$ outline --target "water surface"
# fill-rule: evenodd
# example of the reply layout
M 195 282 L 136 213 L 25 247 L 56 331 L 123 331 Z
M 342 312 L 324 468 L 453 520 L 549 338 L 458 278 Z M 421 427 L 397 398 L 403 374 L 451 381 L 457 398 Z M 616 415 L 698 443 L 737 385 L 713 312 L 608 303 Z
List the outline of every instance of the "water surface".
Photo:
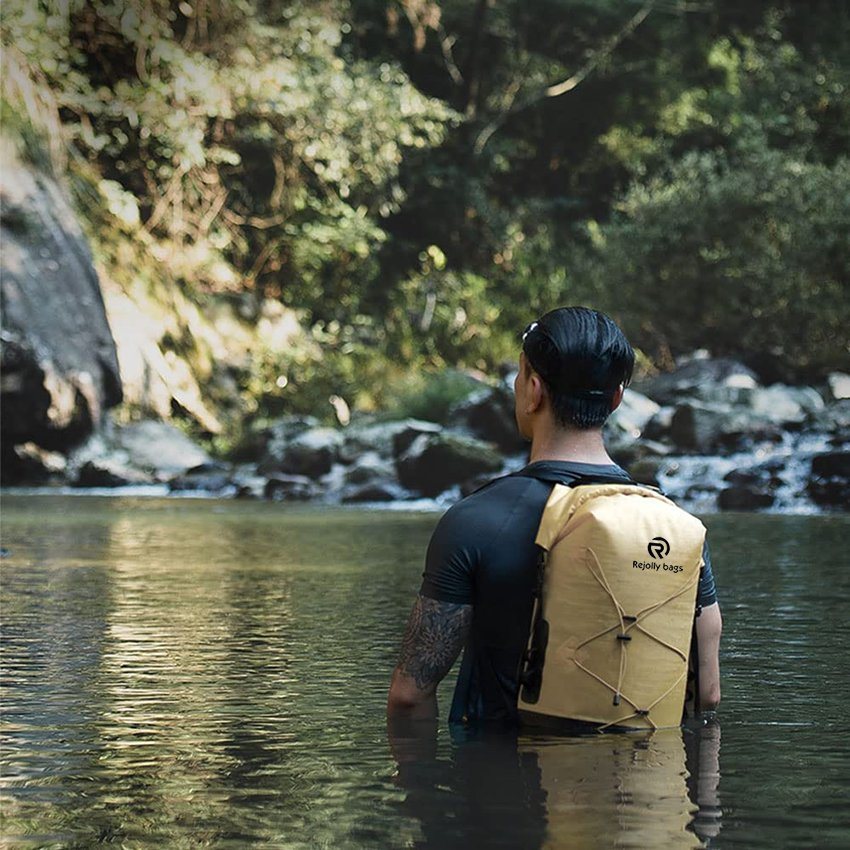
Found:
M 436 730 L 385 729 L 385 690 L 436 514 L 351 510 L 212 500 L 112 499 L 43 496 L 3 498 L 3 544 L 12 554 L 2 562 L 2 832 L 9 847 L 178 847 L 385 848 L 700 847 L 845 847 L 850 845 L 850 749 L 843 710 L 848 703 L 848 517 L 707 516 L 725 620 L 721 722 L 703 729 L 565 739 L 490 737 Z M 446 682 L 440 694 L 445 717 L 452 687 Z

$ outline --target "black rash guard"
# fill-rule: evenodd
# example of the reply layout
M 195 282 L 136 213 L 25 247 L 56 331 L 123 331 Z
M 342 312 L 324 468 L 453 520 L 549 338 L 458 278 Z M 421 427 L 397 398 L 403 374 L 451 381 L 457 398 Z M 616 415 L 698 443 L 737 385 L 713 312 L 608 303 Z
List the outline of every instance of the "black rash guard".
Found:
M 629 482 L 628 474 L 618 466 L 548 461 L 528 465 L 521 473 L 499 478 L 451 507 L 439 521 L 429 544 L 420 594 L 439 601 L 474 605 L 471 633 L 464 652 L 449 719 L 453 722 L 517 721 L 518 671 L 529 633 L 538 554 L 534 539 L 553 483 L 573 484 L 579 478 Z M 707 544 L 697 597 L 698 605 L 704 607 L 718 601 Z

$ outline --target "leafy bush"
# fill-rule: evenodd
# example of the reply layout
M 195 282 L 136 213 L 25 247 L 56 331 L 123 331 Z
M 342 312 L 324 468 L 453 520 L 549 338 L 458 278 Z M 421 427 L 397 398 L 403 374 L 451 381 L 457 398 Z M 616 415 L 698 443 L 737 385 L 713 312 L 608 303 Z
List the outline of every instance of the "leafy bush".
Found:
M 475 379 L 459 371 L 449 369 L 438 372 L 412 373 L 396 380 L 395 385 L 388 388 L 384 395 L 387 415 L 393 418 L 404 418 L 409 417 L 441 423 L 446 421 L 448 412 L 454 404 L 468 396 L 479 384 Z
M 850 365 L 848 281 L 850 277 L 850 162 L 841 158 L 832 166 L 807 163 L 764 148 L 733 161 L 725 155 L 688 155 L 670 170 L 668 177 L 633 187 L 612 222 L 603 228 L 590 270 L 608 306 L 618 311 L 637 343 L 653 353 L 667 348 L 678 354 L 706 346 L 716 354 L 768 354 L 779 361 L 793 364 L 801 374 Z

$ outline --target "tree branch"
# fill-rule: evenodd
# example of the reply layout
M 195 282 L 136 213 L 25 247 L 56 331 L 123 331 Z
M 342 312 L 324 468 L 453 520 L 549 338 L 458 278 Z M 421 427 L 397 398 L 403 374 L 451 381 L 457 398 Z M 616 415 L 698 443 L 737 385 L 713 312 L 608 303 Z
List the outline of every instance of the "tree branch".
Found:
M 462 85 L 464 81 L 462 75 L 453 55 L 453 47 L 456 40 L 454 36 L 449 36 L 446 31 L 444 26 L 440 23 L 438 29 L 439 42 L 447 70 L 453 82 L 457 85 Z
M 480 154 L 496 131 L 513 115 L 547 98 L 558 97 L 574 89 L 606 59 L 610 56 L 623 40 L 635 30 L 651 14 L 656 0 L 648 0 L 626 23 L 621 29 L 610 38 L 602 47 L 598 49 L 578 71 L 560 83 L 550 85 L 538 91 L 495 118 L 479 133 L 474 144 L 474 151 L 476 155 Z

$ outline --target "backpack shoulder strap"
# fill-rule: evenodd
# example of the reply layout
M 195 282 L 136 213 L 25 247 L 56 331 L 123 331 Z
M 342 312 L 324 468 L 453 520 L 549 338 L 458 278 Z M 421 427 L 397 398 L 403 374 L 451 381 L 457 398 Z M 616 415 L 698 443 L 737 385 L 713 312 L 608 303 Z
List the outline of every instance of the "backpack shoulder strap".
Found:
M 549 483 L 572 487 L 595 484 L 620 484 L 638 486 L 665 495 L 660 488 L 650 484 L 636 481 L 629 476 L 625 477 L 619 475 L 602 473 L 588 474 L 573 472 L 563 474 L 541 471 L 529 471 L 525 468 L 503 477 L 523 477 L 534 478 Z

